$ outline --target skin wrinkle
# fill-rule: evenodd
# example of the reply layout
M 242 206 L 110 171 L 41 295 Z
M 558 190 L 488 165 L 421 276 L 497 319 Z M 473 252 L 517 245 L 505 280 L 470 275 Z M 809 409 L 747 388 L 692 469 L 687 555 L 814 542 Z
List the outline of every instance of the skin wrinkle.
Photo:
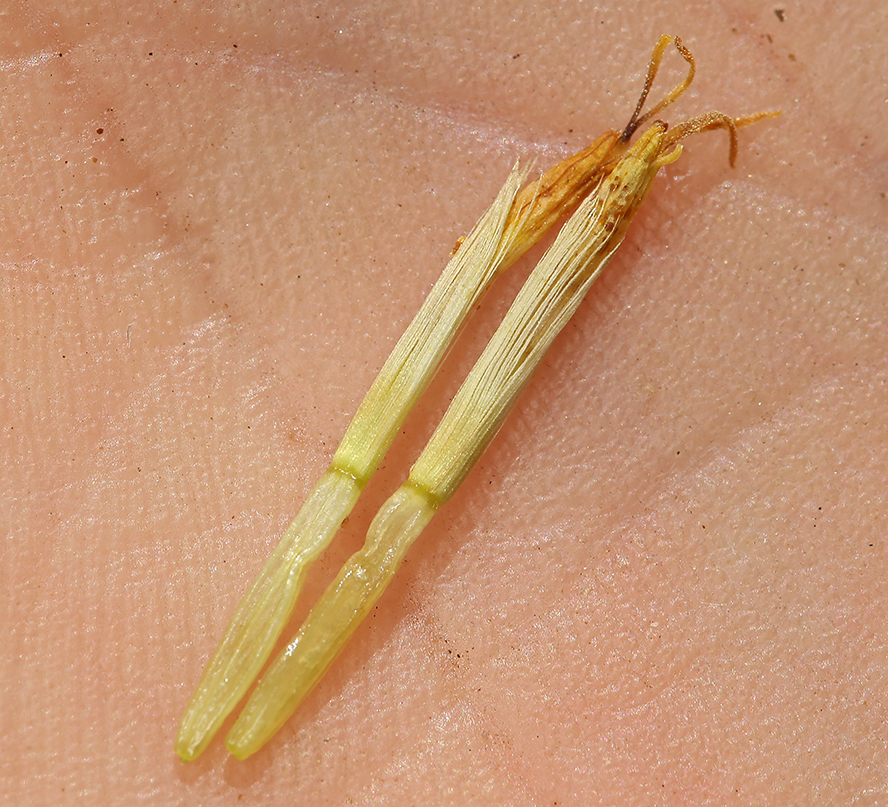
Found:
M 683 36 L 698 57 L 697 93 L 674 112 L 783 107 L 780 123 L 742 132 L 737 172 L 729 171 L 722 136 L 698 137 L 652 195 L 622 256 L 585 302 L 480 465 L 407 559 L 402 575 L 293 725 L 253 760 L 232 765 L 218 748 L 190 770 L 168 751 L 190 685 L 239 596 L 324 465 L 370 380 L 454 245 L 502 182 L 516 152 L 450 135 L 446 127 L 333 95 L 301 94 L 243 68 L 264 46 L 295 60 L 314 36 L 334 59 L 339 27 L 350 32 L 348 56 L 396 91 L 402 56 L 340 23 L 339 9 L 273 8 L 279 27 L 228 9 L 203 17 L 179 4 L 171 11 L 28 6 L 11 14 L 4 124 L 3 296 L 3 475 L 10 645 L 0 666 L 4 697 L 0 789 L 12 803 L 237 802 L 239 796 L 276 803 L 412 803 L 421 794 L 440 804 L 817 804 L 882 798 L 886 604 L 879 467 L 884 467 L 884 199 L 879 193 L 886 143 L 866 91 L 884 71 L 884 20 L 876 4 L 855 6 L 838 29 L 829 15 L 787 10 L 786 19 L 739 2 L 667 12 L 634 6 L 593 13 L 578 4 L 551 12 L 498 6 L 520 48 L 485 22 L 467 48 L 466 11 L 364 6 L 363 31 L 387 31 L 384 12 L 425 36 L 430 72 L 410 97 L 436 97 L 457 120 L 485 104 L 519 143 L 544 140 L 563 153 L 626 119 L 651 43 L 663 30 Z M 344 542 L 359 542 L 376 507 L 396 485 L 520 277 L 486 302 L 426 403 L 382 471 L 379 487 L 346 528 Z M 54 49 L 56 37 L 28 24 L 35 10 L 61 25 L 65 56 L 32 65 L 26 57 Z M 484 73 L 500 56 L 551 93 Z M 231 56 L 186 71 L 194 45 Z M 413 624 L 414 613 L 434 614 L 434 644 Z M 320 568 L 329 577 L 349 552 L 341 547 Z M 857 42 L 873 57 L 851 64 L 844 54 Z M 641 699 L 668 678 L 667 697 Z M 461 683 L 447 675 L 457 652 Z M 450 82 L 475 71 L 475 84 Z

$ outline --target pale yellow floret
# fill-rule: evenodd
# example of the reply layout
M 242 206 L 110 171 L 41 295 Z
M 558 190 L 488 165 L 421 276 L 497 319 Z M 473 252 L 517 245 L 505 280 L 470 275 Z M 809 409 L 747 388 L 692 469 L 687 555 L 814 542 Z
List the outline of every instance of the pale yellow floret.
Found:
M 609 132 L 579 153 L 563 161 L 519 191 L 528 171 L 515 166 L 491 207 L 456 251 L 422 306 L 391 353 L 348 428 L 330 466 L 283 537 L 274 554 L 239 605 L 215 653 L 210 660 L 181 721 L 175 749 L 183 761 L 194 759 L 204 750 L 220 726 L 245 693 L 267 659 L 277 639 L 291 615 L 309 567 L 331 540 L 348 514 L 472 310 L 497 276 L 534 244 L 557 219 L 574 206 L 598 180 L 603 164 L 614 155 L 619 133 Z
M 665 125 L 655 123 L 574 213 L 530 276 L 483 353 L 458 392 L 433 437 L 412 468 L 408 481 L 385 503 L 371 524 L 364 548 L 351 557 L 308 616 L 302 628 L 262 678 L 227 739 L 228 750 L 241 759 L 256 751 L 277 731 L 317 683 L 389 583 L 406 552 L 439 507 L 454 492 L 501 425 L 523 387 L 554 339 L 623 239 L 628 226 L 660 166 L 678 157 L 680 146 L 664 157 L 660 152 Z
M 330 465 L 236 612 L 183 717 L 175 750 L 186 761 L 200 754 L 261 669 L 293 609 L 309 565 L 327 545 L 351 509 L 465 321 L 497 274 L 521 255 L 568 210 L 585 198 L 534 270 L 401 487 L 386 502 L 372 522 L 364 547 L 351 557 L 308 616 L 300 631 L 263 677 L 228 738 L 228 748 L 241 759 L 253 753 L 273 735 L 317 683 L 385 589 L 409 548 L 442 504 L 450 498 L 490 442 L 551 343 L 616 250 L 659 169 L 679 157 L 683 136 L 715 128 L 726 128 L 731 136 L 731 162 L 736 154 L 736 129 L 773 113 L 733 119 L 720 113 L 706 113 L 667 132 L 666 124 L 655 121 L 630 149 L 628 140 L 640 125 L 681 95 L 694 77 L 694 59 L 678 38 L 662 37 L 654 50 L 641 100 L 624 132 L 608 132 L 583 151 L 563 161 L 519 192 L 526 173 L 515 167 L 493 205 L 462 244 L 387 361 L 351 423 Z M 668 43 L 673 42 L 689 66 L 687 78 L 646 115 L 639 115 Z

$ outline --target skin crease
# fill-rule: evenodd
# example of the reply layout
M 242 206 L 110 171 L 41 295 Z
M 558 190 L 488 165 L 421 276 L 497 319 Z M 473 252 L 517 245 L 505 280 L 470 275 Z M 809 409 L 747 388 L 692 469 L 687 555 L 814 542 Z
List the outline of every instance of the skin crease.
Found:
M 884 294 L 886 143 L 883 122 L 886 24 L 877 1 L 837 14 L 740 2 L 593 7 L 589 4 L 449 3 L 447 11 L 396 1 L 341 4 L 276 3 L 211 11 L 191 5 L 17 3 L 4 15 L 2 149 L 2 482 L 6 650 L 0 663 L 0 795 L 12 804 L 347 804 L 654 805 L 879 804 L 886 796 L 886 610 L 884 507 L 888 312 Z M 781 107 L 785 117 L 742 131 L 738 168 L 730 170 L 724 133 L 695 136 L 654 188 L 619 254 L 559 339 L 488 453 L 416 545 L 380 605 L 303 707 L 265 749 L 242 764 L 227 755 L 220 736 L 199 761 L 183 766 L 171 751 L 180 714 L 234 606 L 329 459 L 364 391 L 461 236 L 494 196 L 516 155 L 538 155 L 545 165 L 629 118 L 653 42 L 662 32 L 680 34 L 698 59 L 698 79 L 667 120 L 715 108 L 734 114 Z M 494 288 L 335 543 L 310 575 L 296 620 L 362 540 L 372 514 L 405 473 L 531 265 L 526 261 Z M 655 99 L 683 75 L 680 58 L 670 54 Z

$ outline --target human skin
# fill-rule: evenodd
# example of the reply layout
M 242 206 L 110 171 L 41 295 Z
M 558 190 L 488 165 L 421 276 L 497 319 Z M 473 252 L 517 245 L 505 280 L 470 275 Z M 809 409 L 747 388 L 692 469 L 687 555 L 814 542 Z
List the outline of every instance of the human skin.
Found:
M 2 148 L 2 469 L 4 646 L 0 672 L 0 797 L 8 804 L 266 804 L 729 805 L 877 804 L 886 797 L 886 622 L 884 469 L 888 460 L 885 139 L 886 28 L 881 2 L 816 14 L 749 3 L 629 4 L 595 10 L 584 4 L 448 3 L 446 11 L 395 1 L 358 4 L 276 3 L 211 10 L 190 4 L 16 4 L 4 16 Z M 451 252 L 497 191 L 517 155 L 548 164 L 629 118 L 652 45 L 662 32 L 681 35 L 698 59 L 698 81 L 666 118 L 674 122 L 713 107 L 734 115 L 780 107 L 785 116 L 743 131 L 737 169 L 729 169 L 724 133 L 695 136 L 653 189 L 618 255 L 565 330 L 479 465 L 413 548 L 392 586 L 323 681 L 270 745 L 243 763 L 227 755 L 221 735 L 198 761 L 182 765 L 171 750 L 181 712 L 234 607 L 323 469 L 371 380 Z M 488 296 L 331 549 L 315 565 L 288 634 L 364 535 L 373 513 L 406 473 L 539 251 L 506 275 Z M 654 98 L 683 76 L 681 59 L 672 55 Z

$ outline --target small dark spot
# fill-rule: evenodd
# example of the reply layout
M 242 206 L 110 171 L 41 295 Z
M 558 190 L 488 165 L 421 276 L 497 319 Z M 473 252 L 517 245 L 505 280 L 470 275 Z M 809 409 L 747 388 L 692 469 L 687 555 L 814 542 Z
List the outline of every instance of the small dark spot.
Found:
M 153 52 L 149 52 L 148 54 L 149 56 L 153 56 Z
M 781 23 L 785 21 L 785 9 L 773 9 L 776 16 Z
M 519 53 L 515 54 L 513 54 L 512 57 L 513 60 L 518 58 L 522 55 Z
M 100 127 L 96 131 L 96 133 L 100 135 L 103 134 L 104 130 L 104 129 Z
M 237 47 L 238 49 L 238 45 L 235 43 L 233 43 L 232 47 L 236 49 Z
M 796 60 L 796 56 L 793 54 L 792 53 L 788 54 L 789 61 L 795 62 Z

